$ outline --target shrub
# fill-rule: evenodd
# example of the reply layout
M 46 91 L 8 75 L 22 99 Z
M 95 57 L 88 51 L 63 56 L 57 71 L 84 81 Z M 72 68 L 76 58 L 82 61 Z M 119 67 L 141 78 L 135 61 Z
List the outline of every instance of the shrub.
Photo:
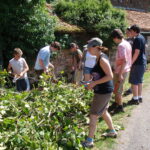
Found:
M 84 127 L 87 122 L 87 113 L 89 110 L 89 105 L 92 94 L 86 91 L 81 87 L 77 87 L 71 84 L 68 85 L 61 81 L 57 83 L 53 83 L 49 80 L 49 76 L 43 75 L 40 85 L 44 87 L 43 91 L 34 90 L 28 93 L 16 93 L 11 90 L 5 90 L 0 89 L 0 134 L 0 141 L 1 147 L 11 150 L 18 149 L 28 149 L 32 150 L 39 149 L 47 149 L 51 150 L 60 149 L 78 149 L 82 150 L 81 142 L 84 138 L 85 134 L 85 127 Z
M 4 51 L 2 52 L 8 55 L 4 55 L 5 62 L 9 60 L 12 51 L 15 47 L 19 47 L 23 50 L 26 55 L 30 56 L 34 54 L 36 50 L 50 42 L 55 39 L 54 38 L 55 18 L 56 17 L 50 17 L 50 16 L 46 10 L 45 4 L 45 0 L 34 0 L 36 1 L 30 0 L 19 0 L 21 1 L 15 0 L 12 1 L 8 0 L 1 0 L 0 3 L 1 7 L 0 8 L 0 16 L 1 20 L 0 23 L 1 28 L 0 29 L 0 49 Z
M 105 42 L 108 40 L 110 33 L 113 29 L 118 28 L 122 29 L 124 31 L 126 27 L 125 15 L 123 11 L 117 9 L 112 6 L 109 0 L 75 0 L 77 1 L 71 0 L 60 0 L 55 6 L 55 12 L 64 20 L 72 24 L 74 24 L 82 27 L 86 29 L 87 32 L 93 32 L 98 34 Z

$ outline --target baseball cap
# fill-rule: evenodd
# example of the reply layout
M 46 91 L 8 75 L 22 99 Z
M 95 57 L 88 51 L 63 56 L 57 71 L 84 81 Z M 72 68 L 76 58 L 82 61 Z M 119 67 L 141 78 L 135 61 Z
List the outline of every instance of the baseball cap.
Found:
M 87 48 L 98 46 L 102 46 L 103 42 L 101 39 L 96 37 L 97 38 L 92 38 L 89 42 L 88 40 Z

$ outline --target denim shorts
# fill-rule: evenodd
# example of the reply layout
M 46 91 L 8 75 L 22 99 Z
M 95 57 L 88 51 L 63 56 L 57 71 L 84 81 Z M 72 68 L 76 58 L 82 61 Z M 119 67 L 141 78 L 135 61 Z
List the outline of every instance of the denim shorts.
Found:
M 85 67 L 84 68 L 84 74 L 91 74 L 92 72 L 93 68 Z
M 146 65 L 133 65 L 131 68 L 129 79 L 129 83 L 134 84 L 132 85 L 137 85 L 143 83 L 143 79 L 144 73 L 146 69 Z

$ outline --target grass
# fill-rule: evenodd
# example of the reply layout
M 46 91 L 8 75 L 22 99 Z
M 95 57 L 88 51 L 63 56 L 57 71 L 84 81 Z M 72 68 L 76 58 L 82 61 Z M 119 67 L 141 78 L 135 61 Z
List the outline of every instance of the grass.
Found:
M 97 131 L 95 137 L 95 147 L 91 149 L 94 150 L 113 150 L 115 145 L 117 144 L 117 139 L 106 138 L 106 139 L 101 137 L 101 134 L 105 132 L 106 132 L 107 128 L 107 127 L 104 121 L 102 120 L 100 120 L 97 126 Z M 125 108 L 125 113 L 119 113 L 112 116 L 113 121 L 115 126 L 118 127 L 120 127 L 120 130 L 124 130 L 126 128 L 124 124 L 124 122 L 129 118 L 127 117 L 131 117 L 132 111 L 135 107 L 138 107 L 136 106 L 128 106 L 126 107 Z M 145 88 L 149 85 L 150 81 L 150 63 L 148 66 L 148 69 L 144 76 L 144 88 Z M 130 96 L 123 97 L 123 100 L 125 103 L 129 101 L 130 100 L 132 95 L 128 95 Z M 130 86 L 130 85 L 126 80 L 125 86 L 125 90 L 129 88 Z

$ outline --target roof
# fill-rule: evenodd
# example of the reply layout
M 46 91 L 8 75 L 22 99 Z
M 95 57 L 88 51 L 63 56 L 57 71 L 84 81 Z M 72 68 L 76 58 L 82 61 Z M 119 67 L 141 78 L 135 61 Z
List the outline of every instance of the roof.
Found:
M 127 12 L 127 20 L 130 26 L 134 24 L 137 24 L 141 29 L 141 30 L 146 32 L 150 31 L 150 12 L 143 12 L 130 10 L 126 10 Z
M 58 22 L 57 23 L 55 30 L 55 32 L 66 33 L 77 33 L 84 32 L 86 31 L 82 28 L 75 25 L 72 25 L 62 20 L 55 14 L 53 14 L 53 9 L 51 4 L 46 3 L 46 6 L 48 10 L 50 15 L 52 15 L 56 17 Z

